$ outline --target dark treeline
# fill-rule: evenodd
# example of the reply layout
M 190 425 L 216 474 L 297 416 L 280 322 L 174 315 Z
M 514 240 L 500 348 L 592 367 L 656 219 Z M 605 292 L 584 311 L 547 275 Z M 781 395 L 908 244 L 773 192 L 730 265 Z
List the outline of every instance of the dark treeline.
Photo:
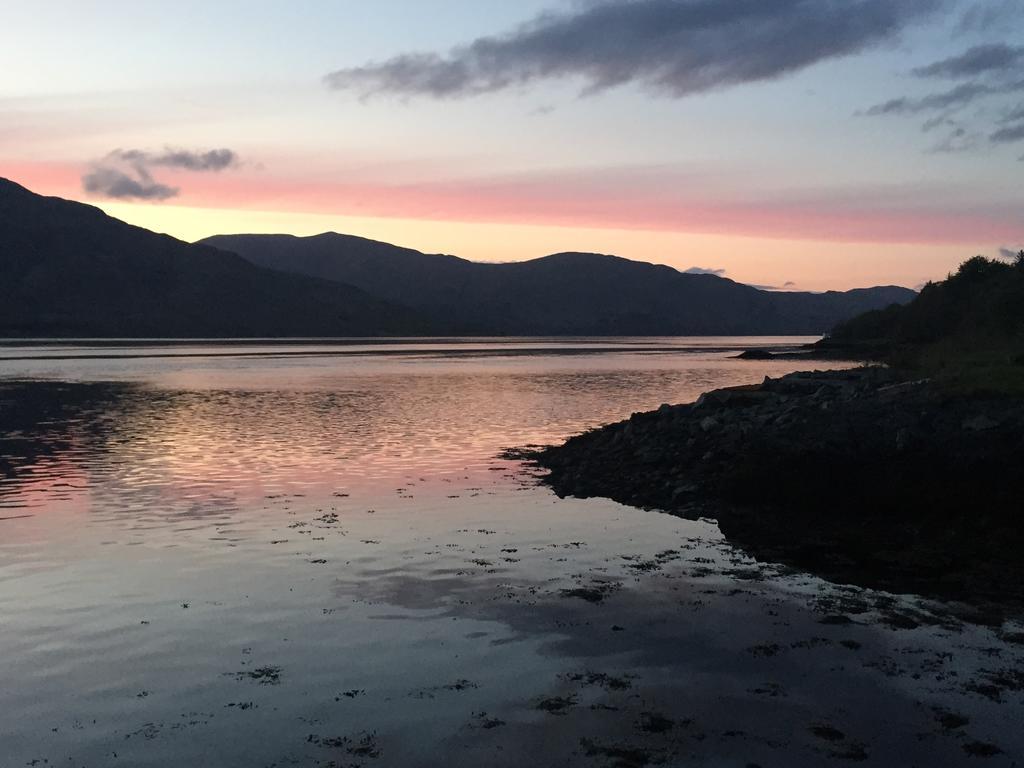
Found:
M 935 373 L 962 374 L 969 369 L 986 368 L 996 384 L 1000 376 L 991 369 L 1024 368 L 1024 253 L 1023 249 L 1010 261 L 994 260 L 979 256 L 969 259 L 944 281 L 926 284 L 916 299 L 908 304 L 869 312 L 840 324 L 824 345 L 861 348 L 891 363 Z

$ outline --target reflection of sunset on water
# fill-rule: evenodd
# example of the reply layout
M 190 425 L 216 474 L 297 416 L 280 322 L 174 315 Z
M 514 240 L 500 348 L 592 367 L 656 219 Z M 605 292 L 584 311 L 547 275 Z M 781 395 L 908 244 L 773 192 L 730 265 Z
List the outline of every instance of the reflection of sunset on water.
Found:
M 824 702 L 844 710 L 844 727 L 883 757 L 913 753 L 915 764 L 940 764 L 952 735 L 912 742 L 886 737 L 931 728 L 931 706 L 964 712 L 977 736 L 1013 748 L 1013 710 L 965 693 L 959 679 L 973 679 L 992 666 L 992 647 L 1007 665 L 1024 658 L 988 628 L 958 625 L 957 678 L 934 679 L 950 644 L 946 610 L 917 600 L 848 589 L 756 560 L 729 545 L 713 522 L 687 520 L 598 500 L 559 499 L 518 462 L 498 457 L 503 448 L 543 443 L 721 386 L 755 382 L 804 366 L 800 361 L 742 361 L 733 356 L 750 345 L 791 346 L 798 340 L 621 339 L 566 341 L 297 345 L 3 346 L 7 376 L 0 381 L 0 639 L 0 742 L 17 763 L 108 765 L 114 752 L 124 765 L 200 765 L 215 755 L 224 766 L 325 764 L 325 744 L 371 743 L 381 765 L 424 766 L 423 755 L 450 754 L 452 765 L 521 765 L 526 744 L 528 763 L 593 767 L 578 745 L 589 733 L 629 743 L 651 711 L 694 724 L 678 727 L 697 759 L 816 765 L 818 744 L 812 731 Z M 822 625 L 822 611 L 836 602 L 863 606 L 851 624 Z M 899 636 L 882 620 L 895 615 L 919 628 Z M 751 739 L 736 735 L 736 711 L 745 711 Z M 541 702 L 567 709 L 563 716 L 543 711 Z
M 403 482 L 410 477 L 470 477 L 475 483 L 487 477 L 489 460 L 506 447 L 553 442 L 579 430 L 657 406 L 665 399 L 692 400 L 729 369 L 750 381 L 795 367 L 792 363 L 755 364 L 728 359 L 721 345 L 737 347 L 750 340 L 695 339 L 588 342 L 349 345 L 176 348 L 169 353 L 165 347 L 142 348 L 142 354 L 166 355 L 138 360 L 40 359 L 70 353 L 43 347 L 19 354 L 27 371 L 68 368 L 77 376 L 89 377 L 94 366 L 141 366 L 144 385 L 112 385 L 96 393 L 96 402 L 85 401 L 50 440 L 62 464 L 21 467 L 0 488 L 9 504 L 24 503 L 22 477 L 67 477 L 66 463 L 74 466 L 82 488 L 92 487 L 105 498 L 100 508 L 127 506 L 134 513 L 205 503 L 245 505 L 282 492 L 321 494 Z M 122 348 L 70 352 L 71 355 L 125 354 Z M 569 357 L 552 354 L 568 348 L 578 353 Z

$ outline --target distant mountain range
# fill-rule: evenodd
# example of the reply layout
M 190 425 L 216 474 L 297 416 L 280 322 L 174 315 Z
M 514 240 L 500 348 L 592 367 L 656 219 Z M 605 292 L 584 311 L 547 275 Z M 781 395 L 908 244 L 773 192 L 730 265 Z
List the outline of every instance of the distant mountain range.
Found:
M 357 237 L 328 233 L 304 238 L 282 235 L 223 235 L 204 239 L 201 243 L 239 254 L 258 266 L 350 284 L 386 300 L 414 308 L 465 333 L 531 335 L 594 335 L 819 334 L 862 312 L 912 300 L 916 294 L 906 288 L 884 287 L 821 294 L 765 291 L 713 275 L 687 274 L 667 266 L 590 253 L 563 253 L 518 263 L 478 263 L 447 255 L 433 255 Z
M 713 275 L 686 274 L 672 268 L 598 254 L 564 253 L 524 262 L 496 264 L 470 262 L 453 256 L 433 255 L 360 238 L 331 233 L 305 238 L 282 235 L 222 235 L 191 244 L 124 223 L 82 203 L 37 195 L 10 181 L 0 178 L 0 336 L 189 337 L 375 336 L 445 334 L 564 335 L 818 334 L 861 313 L 911 301 L 915 292 L 892 286 L 820 294 L 764 291 Z

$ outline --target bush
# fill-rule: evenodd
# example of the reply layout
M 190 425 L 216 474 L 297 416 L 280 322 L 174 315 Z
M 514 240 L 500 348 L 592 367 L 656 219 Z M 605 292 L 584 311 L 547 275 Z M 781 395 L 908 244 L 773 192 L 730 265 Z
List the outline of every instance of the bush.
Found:
M 927 284 L 911 303 L 861 315 L 836 328 L 831 338 L 849 344 L 871 345 L 890 350 L 890 358 L 897 357 L 901 360 L 926 358 L 928 351 L 942 350 L 943 364 L 984 360 L 1010 360 L 1024 352 L 1024 251 L 1020 252 L 1012 264 L 979 256 L 969 259 L 944 281 Z

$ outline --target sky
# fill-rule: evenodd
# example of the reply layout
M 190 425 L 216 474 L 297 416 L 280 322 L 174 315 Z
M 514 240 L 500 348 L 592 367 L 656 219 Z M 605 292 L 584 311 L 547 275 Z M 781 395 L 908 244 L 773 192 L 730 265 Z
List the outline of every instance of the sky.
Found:
M 774 288 L 824 291 L 890 283 L 915 287 L 946 274 L 971 255 L 1001 256 L 1024 246 L 1024 0 L 484 0 L 368 0 L 238 1 L 0 0 L 0 174 L 40 193 L 87 201 L 126 221 L 188 240 L 224 233 L 337 231 L 482 261 L 515 261 L 568 250 L 599 252 L 721 274 L 738 281 Z

